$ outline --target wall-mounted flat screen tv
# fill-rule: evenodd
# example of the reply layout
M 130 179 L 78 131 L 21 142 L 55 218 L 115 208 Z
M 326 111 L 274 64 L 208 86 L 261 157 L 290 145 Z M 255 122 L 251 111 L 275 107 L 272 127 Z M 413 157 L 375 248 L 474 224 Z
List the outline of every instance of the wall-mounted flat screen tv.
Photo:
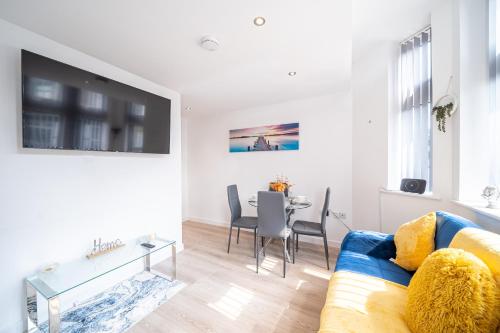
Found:
M 125 152 L 169 154 L 171 101 L 167 99 L 107 78 L 48 58 L 22 49 L 22 140 L 24 148 Z

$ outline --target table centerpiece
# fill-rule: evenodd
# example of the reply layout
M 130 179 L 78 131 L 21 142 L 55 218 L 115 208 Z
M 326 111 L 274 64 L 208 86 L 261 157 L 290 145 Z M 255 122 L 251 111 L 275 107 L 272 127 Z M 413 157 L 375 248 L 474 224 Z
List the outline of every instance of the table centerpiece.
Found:
M 286 177 L 282 175 L 281 176 L 277 176 L 275 181 L 271 181 L 269 184 L 269 191 L 283 192 L 286 198 L 289 194 L 289 189 L 294 185 L 289 182 L 289 181 L 287 177 Z

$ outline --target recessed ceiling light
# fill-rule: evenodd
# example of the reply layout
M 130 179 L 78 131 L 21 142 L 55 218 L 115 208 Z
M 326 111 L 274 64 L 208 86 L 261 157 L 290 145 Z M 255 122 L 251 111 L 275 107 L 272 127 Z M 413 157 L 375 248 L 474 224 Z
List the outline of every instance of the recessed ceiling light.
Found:
M 265 18 L 260 16 L 256 17 L 255 17 L 253 21 L 254 23 L 254 25 L 259 26 L 263 26 L 266 22 Z
M 292 71 L 287 73 L 289 74 L 287 75 L 292 76 L 294 76 L 298 73 L 294 71 Z

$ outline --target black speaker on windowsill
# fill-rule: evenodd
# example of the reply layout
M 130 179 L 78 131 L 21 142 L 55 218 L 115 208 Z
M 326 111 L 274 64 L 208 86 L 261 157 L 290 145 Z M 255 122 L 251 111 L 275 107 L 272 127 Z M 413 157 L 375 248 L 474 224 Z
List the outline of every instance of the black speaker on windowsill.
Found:
M 425 192 L 426 188 L 426 180 L 422 179 L 415 179 L 405 178 L 401 180 L 400 190 L 404 192 L 406 192 L 422 194 Z

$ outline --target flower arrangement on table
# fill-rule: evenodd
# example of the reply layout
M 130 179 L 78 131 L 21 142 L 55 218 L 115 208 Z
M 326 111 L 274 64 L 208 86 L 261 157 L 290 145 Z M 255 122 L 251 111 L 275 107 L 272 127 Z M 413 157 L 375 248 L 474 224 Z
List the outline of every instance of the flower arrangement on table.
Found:
M 276 180 L 269 183 L 269 191 L 283 192 L 284 193 L 287 198 L 288 196 L 289 189 L 294 185 L 289 182 L 289 181 L 287 177 L 283 176 L 277 176 Z

